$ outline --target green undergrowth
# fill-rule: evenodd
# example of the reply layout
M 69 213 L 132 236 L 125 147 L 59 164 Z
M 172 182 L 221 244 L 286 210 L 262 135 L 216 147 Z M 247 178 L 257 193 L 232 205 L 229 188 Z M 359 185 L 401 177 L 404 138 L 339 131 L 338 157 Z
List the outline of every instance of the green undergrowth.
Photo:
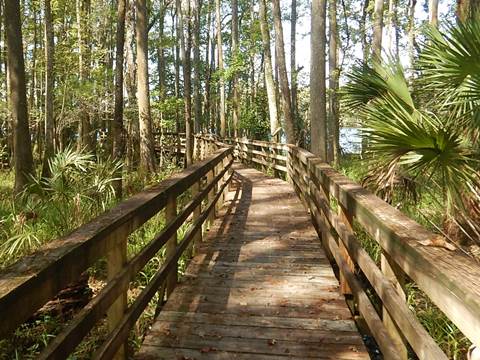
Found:
M 0 269 L 4 268 L 49 242 L 67 234 L 117 204 L 111 185 L 114 178 L 115 168 L 110 165 L 99 163 L 89 156 L 84 163 L 78 163 L 78 159 L 70 159 L 58 182 L 46 183 L 37 179 L 25 194 L 14 199 L 12 193 L 14 179 L 12 171 L 0 171 Z M 61 313 L 40 313 L 22 325 L 7 339 L 0 341 L 0 359 L 34 359 L 76 313 L 77 309 Z M 161 232 L 165 225 L 164 211 L 161 211 L 129 236 L 127 251 L 130 260 Z M 123 185 L 125 199 L 144 188 L 158 183 L 180 169 L 172 162 L 166 161 L 161 170 L 146 182 L 134 172 L 125 172 Z M 161 249 L 137 275 L 130 285 L 127 301 L 131 304 L 153 277 L 165 260 L 165 250 Z M 107 336 L 105 319 L 102 319 L 77 348 L 71 359 L 88 359 Z M 152 322 L 159 299 L 157 295 L 150 303 L 129 336 L 129 349 L 133 351 L 138 348 L 146 331 Z M 88 291 L 94 296 L 100 292 L 107 280 L 106 259 L 101 259 L 88 270 Z M 188 259 L 185 255 L 179 261 L 178 276 L 184 275 Z M 177 199 L 178 211 L 189 201 L 190 194 L 186 193 Z M 178 241 L 181 241 L 190 223 L 186 223 L 178 231 Z
M 449 359 L 460 360 L 466 359 L 466 355 L 470 342 L 437 306 L 420 290 L 416 284 L 410 281 L 405 288 L 408 306 L 430 335 L 446 354 Z M 391 204 L 429 230 L 436 232 L 441 227 L 443 212 L 437 195 L 426 192 L 414 199 L 407 198 L 400 194 L 396 193 L 391 200 Z M 343 159 L 339 170 L 345 175 L 361 184 L 368 172 L 368 166 L 358 157 L 348 157 Z M 381 258 L 381 247 L 362 227 L 356 220 L 354 226 L 355 233 L 363 248 L 379 267 Z M 368 292 L 371 300 L 377 309 L 381 308 L 380 301 L 371 288 Z M 416 359 L 415 355 L 411 355 L 410 359 Z

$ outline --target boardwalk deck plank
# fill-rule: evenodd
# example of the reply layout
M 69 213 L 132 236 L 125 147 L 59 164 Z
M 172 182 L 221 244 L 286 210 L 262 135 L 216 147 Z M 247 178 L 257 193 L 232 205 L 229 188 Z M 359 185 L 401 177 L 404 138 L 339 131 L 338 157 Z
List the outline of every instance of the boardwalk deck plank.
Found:
M 288 183 L 270 178 L 255 170 L 237 165 L 235 169 L 236 175 L 220 217 L 215 222 L 188 268 L 184 277 L 154 323 L 136 357 L 140 359 L 274 359 L 280 358 L 317 359 L 369 359 L 368 354 L 343 297 L 339 292 L 339 286 L 308 215 Z

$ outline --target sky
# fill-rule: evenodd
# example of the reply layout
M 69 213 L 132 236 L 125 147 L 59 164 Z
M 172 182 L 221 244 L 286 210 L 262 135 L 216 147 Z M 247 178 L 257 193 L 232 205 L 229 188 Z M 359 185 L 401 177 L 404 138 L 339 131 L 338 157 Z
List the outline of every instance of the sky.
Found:
M 303 67 L 299 75 L 299 80 L 302 85 L 308 85 L 309 79 L 311 50 L 310 39 L 310 10 L 308 4 L 297 9 L 299 17 L 297 24 L 296 49 L 297 53 L 296 56 L 297 66 Z M 290 69 L 290 22 L 288 19 L 283 21 L 283 26 L 286 57 L 288 69 Z M 417 24 L 428 19 L 428 15 L 423 6 L 423 1 L 418 1 L 415 10 Z M 446 15 L 448 11 L 449 3 L 445 0 L 439 0 L 439 17 L 440 19 Z M 290 0 L 281 0 L 282 8 L 284 17 L 290 10 Z M 353 54 L 356 59 L 361 59 L 362 55 L 361 46 L 362 45 L 358 44 L 353 50 Z M 406 52 L 401 52 L 400 57 L 404 66 L 408 66 L 408 57 Z M 349 26 L 354 27 L 358 27 L 358 22 L 349 20 Z M 383 39 L 383 44 L 385 49 L 386 31 L 384 28 Z M 406 36 L 403 36 L 403 42 L 406 42 Z M 341 18 L 337 21 L 343 21 Z M 340 58 L 344 55 L 341 53 Z M 358 2 L 360 7 L 360 0 Z M 328 68 L 327 73 L 328 76 Z

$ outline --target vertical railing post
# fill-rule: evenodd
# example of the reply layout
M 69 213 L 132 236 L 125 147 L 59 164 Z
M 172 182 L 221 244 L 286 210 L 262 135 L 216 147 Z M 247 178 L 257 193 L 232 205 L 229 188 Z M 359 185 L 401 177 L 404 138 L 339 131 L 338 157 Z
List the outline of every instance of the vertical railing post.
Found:
M 165 219 L 167 224 L 174 220 L 177 215 L 177 200 L 175 195 L 171 195 L 167 200 L 165 211 Z M 167 298 L 171 295 L 177 283 L 177 266 L 175 266 L 168 275 L 167 280 L 166 290 Z M 169 259 L 174 254 L 177 244 L 177 232 L 167 241 L 166 248 L 166 258 Z
M 218 216 L 219 212 L 223 205 L 223 192 L 219 197 L 215 205 L 215 216 Z M 223 164 L 221 160 L 215 167 L 214 174 L 215 177 L 219 175 L 221 173 Z M 223 184 L 223 178 L 224 177 L 220 178 L 215 186 L 215 193 L 217 193 L 220 189 Z
M 121 270 L 127 262 L 127 244 L 128 232 L 118 231 L 113 236 L 113 245 L 107 255 L 107 273 L 108 280 L 113 279 Z M 117 300 L 113 303 L 107 312 L 107 319 L 108 331 L 110 332 L 114 331 L 122 319 L 127 308 L 127 292 L 121 294 Z M 126 359 L 126 343 L 118 349 L 114 359 L 120 360 Z
M 349 212 L 340 204 L 338 204 L 338 214 L 340 219 L 345 225 L 349 230 L 353 232 L 353 218 Z M 339 240 L 338 245 L 341 255 L 350 269 L 354 274 L 355 270 L 355 266 L 353 261 L 349 255 L 348 251 L 344 245 L 343 241 Z M 343 295 L 352 295 L 352 291 L 345 278 L 341 272 L 340 275 L 340 289 Z
M 382 252 L 381 259 L 381 269 L 384 275 L 395 287 L 397 291 L 402 298 L 406 297 L 404 290 L 405 282 L 405 275 L 400 268 L 386 252 Z M 389 314 L 387 309 L 384 306 L 382 310 L 383 314 L 383 322 L 393 342 L 397 348 L 401 350 L 399 354 L 401 359 L 408 359 L 408 351 L 406 345 L 407 344 L 405 339 L 402 335 L 395 323 L 393 319 Z
M 211 228 L 215 218 L 215 211 L 213 207 L 208 216 L 208 227 Z M 215 196 L 215 186 L 209 191 L 208 196 L 208 203 L 210 204 L 213 200 Z M 209 184 L 213 181 L 214 177 L 214 168 L 207 173 L 207 184 Z
M 193 241 L 193 254 L 194 256 L 203 239 L 202 238 L 203 236 L 201 228 L 194 236 Z M 192 198 L 194 198 L 200 193 L 201 189 L 201 185 L 200 180 L 193 184 L 192 187 Z M 193 222 L 197 222 L 195 221 L 200 217 L 201 213 L 201 202 L 200 204 L 193 212 Z

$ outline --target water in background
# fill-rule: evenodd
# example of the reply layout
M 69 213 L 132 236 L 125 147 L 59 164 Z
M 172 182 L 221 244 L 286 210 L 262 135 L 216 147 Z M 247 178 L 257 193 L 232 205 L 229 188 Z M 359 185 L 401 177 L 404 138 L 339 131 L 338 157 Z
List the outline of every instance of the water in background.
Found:
M 346 154 L 360 154 L 362 151 L 362 140 L 359 128 L 347 127 L 340 127 L 340 137 L 339 141 L 342 152 Z

